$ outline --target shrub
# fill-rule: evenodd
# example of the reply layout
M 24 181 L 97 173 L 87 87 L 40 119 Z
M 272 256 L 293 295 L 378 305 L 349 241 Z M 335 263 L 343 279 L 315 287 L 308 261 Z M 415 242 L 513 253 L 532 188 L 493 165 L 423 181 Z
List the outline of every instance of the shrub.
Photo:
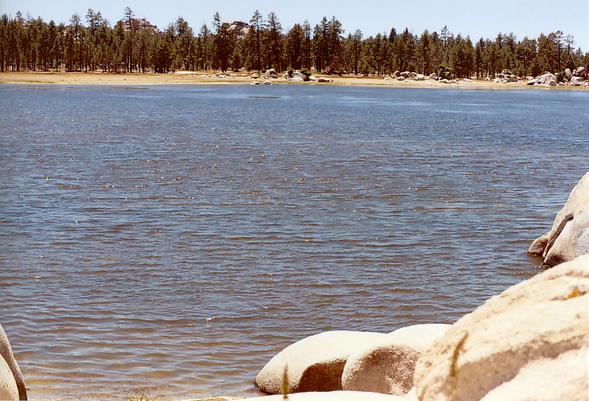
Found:
M 446 64 L 441 64 L 438 69 L 438 75 L 440 79 L 452 79 L 453 77 L 453 71 L 451 67 L 450 67 Z

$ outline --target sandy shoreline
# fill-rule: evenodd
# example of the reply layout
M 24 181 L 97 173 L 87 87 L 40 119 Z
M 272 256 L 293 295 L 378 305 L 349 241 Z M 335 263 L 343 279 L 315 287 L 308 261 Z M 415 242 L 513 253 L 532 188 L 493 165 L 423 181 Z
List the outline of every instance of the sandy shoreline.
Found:
M 0 72 L 0 84 L 81 85 L 175 85 L 216 84 L 251 85 L 254 81 L 262 82 L 263 80 L 253 80 L 248 75 L 240 74 L 217 77 L 210 73 L 198 72 L 185 72 L 165 74 L 150 74 L 132 73 L 128 74 L 64 72 Z M 553 90 L 574 90 L 589 91 L 588 87 L 580 87 L 564 86 L 550 87 L 528 86 L 525 82 L 509 83 L 495 83 L 491 81 L 477 80 L 447 84 L 431 80 L 420 81 L 408 80 L 402 81 L 386 80 L 381 77 L 333 77 L 328 78 L 333 82 L 325 83 L 308 82 L 302 83 L 289 81 L 281 78 L 272 80 L 273 84 L 323 85 L 332 86 L 346 86 L 396 88 L 464 89 L 485 90 L 515 90 L 530 89 Z

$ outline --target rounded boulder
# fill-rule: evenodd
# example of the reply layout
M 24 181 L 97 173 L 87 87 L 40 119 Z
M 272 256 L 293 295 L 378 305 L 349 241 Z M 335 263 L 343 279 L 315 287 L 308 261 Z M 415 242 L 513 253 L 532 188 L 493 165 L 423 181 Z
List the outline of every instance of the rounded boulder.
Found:
M 545 265 L 554 266 L 560 263 L 571 260 L 581 255 L 589 253 L 589 172 L 587 172 L 571 192 L 567 201 L 563 207 L 556 216 L 550 231 L 533 241 L 528 250 L 528 254 L 542 257 Z
M 269 394 L 281 394 L 285 368 L 287 373 L 286 388 L 289 393 L 304 392 L 342 390 L 341 379 L 344 366 L 349 356 L 357 351 L 382 340 L 387 334 L 379 333 L 346 331 L 328 331 L 308 337 L 288 346 L 269 361 L 258 374 L 255 379 L 256 386 L 263 392 Z
M 16 382 L 13 375 L 11 370 L 4 358 L 0 356 L 0 400 L 19 401 L 19 394 Z
M 413 386 L 413 378 L 416 362 L 419 356 L 449 329 L 451 325 L 443 324 L 420 324 L 399 329 L 389 334 L 379 343 L 358 352 L 350 356 L 347 361 L 342 374 L 342 389 L 352 391 L 368 391 L 403 396 L 407 394 Z

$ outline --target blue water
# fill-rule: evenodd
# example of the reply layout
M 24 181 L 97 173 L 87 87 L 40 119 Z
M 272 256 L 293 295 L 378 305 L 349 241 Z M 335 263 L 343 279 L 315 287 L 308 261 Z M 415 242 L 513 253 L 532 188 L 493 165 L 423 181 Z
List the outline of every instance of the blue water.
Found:
M 436 90 L 289 86 L 70 87 L 64 86 L 0 86 L 0 321 L 9 335 L 32 397 L 73 399 L 122 398 L 143 395 L 165 398 L 255 394 L 252 379 L 265 362 L 284 346 L 307 335 L 335 328 L 387 332 L 406 325 L 429 322 L 452 322 L 496 293 L 538 272 L 539 261 L 525 256 L 529 242 L 546 231 L 576 182 L 589 168 L 589 92 Z

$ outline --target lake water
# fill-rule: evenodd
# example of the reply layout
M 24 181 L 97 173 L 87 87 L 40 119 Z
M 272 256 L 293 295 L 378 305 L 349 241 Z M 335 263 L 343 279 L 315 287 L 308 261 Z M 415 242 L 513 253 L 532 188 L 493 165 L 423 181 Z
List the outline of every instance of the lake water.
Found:
M 589 93 L 556 91 L 473 91 L 285 86 L 96 87 L 0 86 L 0 321 L 9 335 L 33 398 L 126 398 L 141 395 L 169 398 L 256 394 L 252 378 L 275 353 L 295 340 L 326 330 L 341 329 L 387 332 L 412 323 L 452 322 L 493 295 L 539 271 L 539 261 L 524 254 L 531 240 L 545 232 L 576 182 L 589 168 Z

